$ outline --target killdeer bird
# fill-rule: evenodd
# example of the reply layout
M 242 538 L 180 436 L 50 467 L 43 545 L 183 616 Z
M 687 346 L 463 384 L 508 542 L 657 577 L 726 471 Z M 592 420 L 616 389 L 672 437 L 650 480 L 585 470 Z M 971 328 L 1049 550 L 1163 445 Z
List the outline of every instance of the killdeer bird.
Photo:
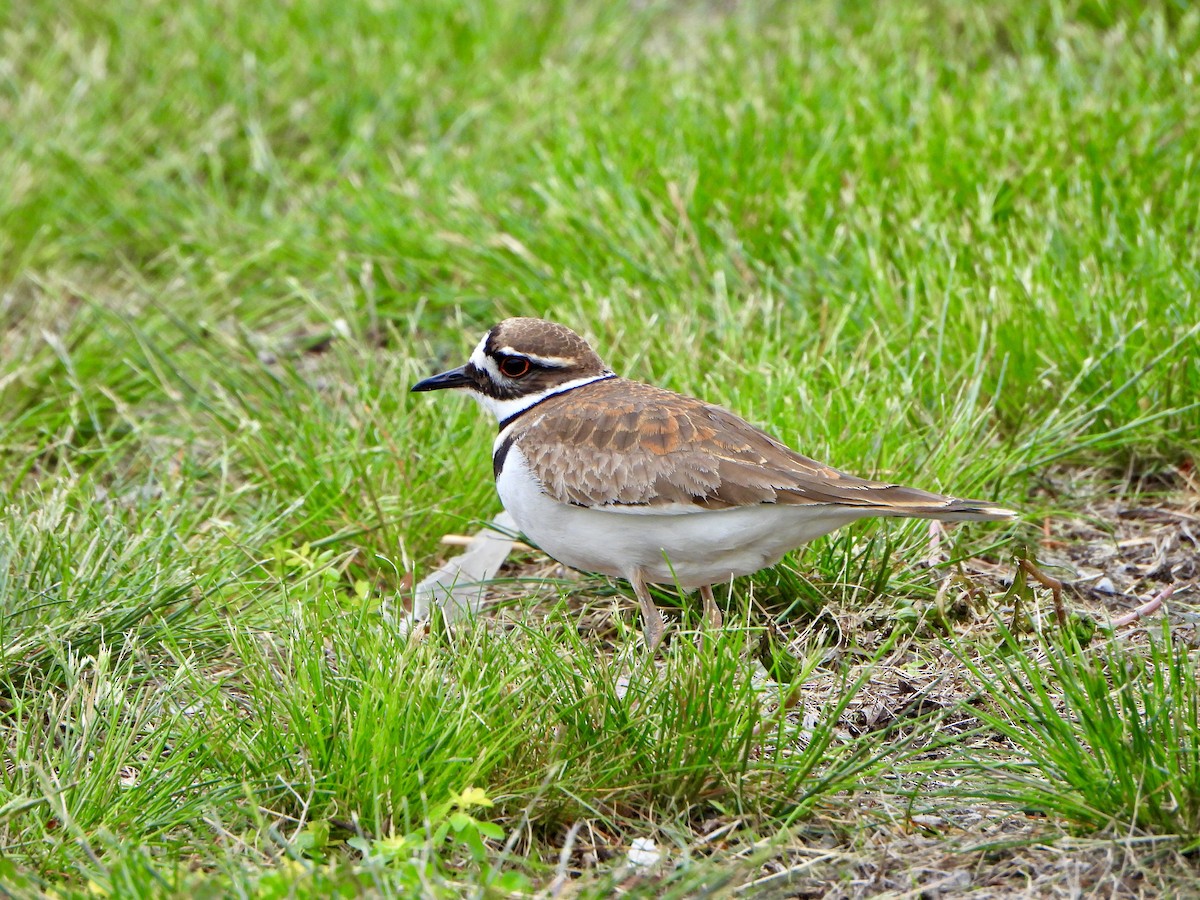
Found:
M 719 628 L 721 617 L 711 586 L 776 564 L 788 551 L 854 521 L 872 516 L 991 521 L 1012 519 L 1015 513 L 985 501 L 958 499 L 904 486 L 862 479 L 807 458 L 722 407 L 616 375 L 580 336 L 564 326 L 535 318 L 509 318 L 494 326 L 479 342 L 465 365 L 417 382 L 412 392 L 463 388 L 496 418 L 500 427 L 493 445 L 493 470 L 501 502 L 525 534 L 551 557 L 574 568 L 628 579 L 639 599 L 647 647 L 653 650 L 662 639 L 663 622 L 646 584 L 669 583 L 701 591 L 707 623 Z

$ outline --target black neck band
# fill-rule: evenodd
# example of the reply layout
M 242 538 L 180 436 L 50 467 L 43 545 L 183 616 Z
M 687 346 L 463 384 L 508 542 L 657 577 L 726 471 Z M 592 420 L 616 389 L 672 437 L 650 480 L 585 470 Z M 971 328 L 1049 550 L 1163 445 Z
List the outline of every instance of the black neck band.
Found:
M 617 377 L 613 372 L 564 390 L 549 394 L 535 402 L 500 421 L 497 430 L 501 432 L 518 419 L 541 404 L 554 397 L 597 382 Z

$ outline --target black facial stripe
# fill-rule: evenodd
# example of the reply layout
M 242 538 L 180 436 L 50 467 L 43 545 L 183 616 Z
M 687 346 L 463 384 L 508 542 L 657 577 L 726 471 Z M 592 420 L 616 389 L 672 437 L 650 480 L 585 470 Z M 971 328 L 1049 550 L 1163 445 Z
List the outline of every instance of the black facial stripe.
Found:
M 613 372 L 596 378 L 593 382 L 586 382 L 582 385 L 577 385 L 573 387 L 547 395 L 523 409 L 519 410 L 498 423 L 498 430 L 502 431 L 516 420 L 551 398 L 557 397 L 562 394 L 595 382 L 617 377 Z
M 524 392 L 520 389 L 509 385 L 497 384 L 486 371 L 480 369 L 473 363 L 468 363 L 465 367 L 464 374 L 471 379 L 473 389 L 484 395 L 496 400 L 508 400 L 516 398 Z
M 497 348 L 497 328 L 492 328 L 487 334 L 484 345 L 484 354 L 495 357 Z

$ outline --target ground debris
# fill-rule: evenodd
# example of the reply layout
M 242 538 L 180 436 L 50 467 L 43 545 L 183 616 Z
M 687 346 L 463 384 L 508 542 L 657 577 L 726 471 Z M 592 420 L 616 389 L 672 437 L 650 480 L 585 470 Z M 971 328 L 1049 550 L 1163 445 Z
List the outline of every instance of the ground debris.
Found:
M 1129 497 L 1118 493 L 1100 494 L 1082 506 L 1082 513 L 1048 520 L 1044 542 L 1038 553 L 1039 566 L 1054 568 L 1074 596 L 1074 603 L 1091 612 L 1100 621 L 1116 620 L 1163 595 L 1172 625 L 1194 630 L 1200 603 L 1200 496 L 1188 480 L 1180 480 L 1175 490 L 1150 497 L 1144 495 Z
M 971 898 L 1064 897 L 1142 898 L 1191 895 L 1196 876 L 1195 866 L 1185 855 L 1160 849 L 1151 839 L 1080 839 L 1048 830 L 1044 823 L 1012 816 L 1001 825 L 992 824 L 957 835 L 923 832 L 905 833 L 890 829 L 877 830 L 850 852 L 791 873 L 784 862 L 775 860 L 763 867 L 763 876 L 776 873 L 772 888 L 754 895 L 769 898 L 804 897 L 849 900 L 878 897 L 901 898 L 942 898 L 968 894 Z

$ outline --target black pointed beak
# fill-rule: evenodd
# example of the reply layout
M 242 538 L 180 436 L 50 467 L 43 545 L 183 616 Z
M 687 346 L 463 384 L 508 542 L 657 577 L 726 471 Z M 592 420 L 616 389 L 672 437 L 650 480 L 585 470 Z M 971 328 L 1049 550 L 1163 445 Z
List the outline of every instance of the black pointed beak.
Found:
M 457 368 L 435 375 L 420 381 L 410 388 L 410 392 L 421 392 L 464 387 L 473 383 L 466 372 L 467 366 Z

